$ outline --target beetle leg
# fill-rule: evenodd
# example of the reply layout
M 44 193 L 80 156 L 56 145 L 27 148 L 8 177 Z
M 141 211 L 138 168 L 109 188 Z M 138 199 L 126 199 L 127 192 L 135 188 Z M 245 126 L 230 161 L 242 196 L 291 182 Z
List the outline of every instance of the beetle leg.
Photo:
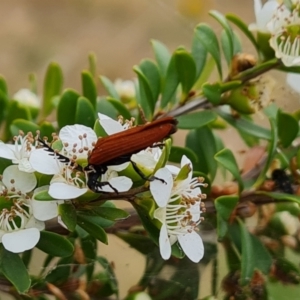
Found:
M 155 145 L 150 146 L 150 148 L 161 147 L 165 146 L 165 143 L 160 142 L 158 143 L 153 144 Z
M 161 182 L 166 184 L 165 180 L 157 177 L 155 176 L 147 176 L 140 170 L 135 162 L 131 161 L 132 165 L 134 169 L 139 175 L 141 178 L 147 181 L 152 181 L 157 180 L 161 181 Z
M 101 189 L 104 186 L 108 185 L 114 192 L 118 194 L 119 193 L 117 189 L 113 187 L 110 183 L 106 181 L 100 182 L 98 181 L 99 175 L 99 174 L 96 170 L 92 169 L 94 170 L 88 171 L 88 179 L 87 184 L 89 188 L 93 191 L 97 193 L 109 193 L 111 192 L 106 192 Z

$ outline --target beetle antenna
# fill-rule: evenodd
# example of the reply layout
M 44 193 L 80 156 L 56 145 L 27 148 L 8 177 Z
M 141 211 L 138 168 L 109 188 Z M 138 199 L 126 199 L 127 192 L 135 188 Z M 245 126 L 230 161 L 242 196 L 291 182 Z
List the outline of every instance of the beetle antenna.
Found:
M 56 156 L 59 161 L 66 164 L 70 163 L 72 167 L 75 166 L 75 169 L 82 172 L 83 170 L 81 166 L 76 164 L 69 158 L 59 153 L 54 149 L 49 146 L 44 140 L 39 137 L 38 136 L 38 141 L 42 144 L 45 151 L 49 152 L 49 155 L 54 156 Z

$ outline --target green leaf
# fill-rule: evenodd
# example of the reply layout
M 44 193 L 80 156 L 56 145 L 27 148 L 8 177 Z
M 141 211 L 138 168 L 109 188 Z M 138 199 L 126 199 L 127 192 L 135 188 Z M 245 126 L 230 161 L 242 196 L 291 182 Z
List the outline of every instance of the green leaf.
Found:
M 6 111 L 8 104 L 7 86 L 5 79 L 1 74 L 0 76 L 0 108 L 1 106 L 0 113 L 0 124 L 1 124 L 5 117 Z
M 206 24 L 202 23 L 195 28 L 195 30 L 198 38 L 203 45 L 206 49 L 212 56 L 216 64 L 217 68 L 220 78 L 222 78 L 222 77 L 221 56 L 219 47 L 218 40 L 212 28 Z
M 241 257 L 242 255 L 241 264 L 241 284 L 246 285 L 252 278 L 255 269 L 259 270 L 265 274 L 269 273 L 272 263 L 272 258 L 267 250 L 260 240 L 255 236 L 249 233 L 244 223 L 240 220 L 238 220 L 240 230 L 241 238 Z
M 202 90 L 204 95 L 207 99 L 209 101 L 214 105 L 219 105 L 222 99 L 221 98 L 222 92 L 220 83 L 208 84 L 210 83 L 206 83 L 202 86 Z
M 12 123 L 10 127 L 10 130 L 13 136 L 18 136 L 20 131 L 23 131 L 26 135 L 28 132 L 32 132 L 33 134 L 37 133 L 35 132 L 40 129 L 38 125 L 35 123 L 22 119 L 15 119 Z
M 241 40 L 238 34 L 234 31 L 233 32 L 233 42 L 234 50 L 233 54 L 235 55 L 242 52 L 243 51 L 242 48 Z
M 107 99 L 102 97 L 97 102 L 97 109 L 96 111 L 106 115 L 112 118 L 117 118 L 118 114 L 117 110 L 114 107 Z M 99 122 L 94 123 L 97 124 L 99 124 Z
M 217 113 L 227 122 L 234 127 L 243 132 L 258 138 L 266 140 L 270 140 L 271 138 L 271 131 L 254 123 L 243 117 L 235 118 L 229 114 L 220 109 L 216 109 Z
M 276 155 L 276 150 L 278 142 L 278 136 L 277 127 L 274 119 L 270 118 L 269 117 L 269 121 L 271 126 L 271 136 L 270 134 L 271 139 L 268 145 L 267 154 L 268 152 L 267 160 L 264 165 L 263 170 L 262 168 L 261 172 L 253 186 L 255 187 L 259 187 L 263 182 L 265 179 L 265 175 L 267 172 L 273 160 L 275 153 Z
M 167 48 L 164 44 L 156 40 L 151 40 L 151 42 L 155 56 L 158 66 L 160 72 L 162 77 L 164 78 L 166 75 L 167 71 L 171 56 L 168 49 Z
M 112 221 L 123 220 L 129 217 L 130 215 L 129 213 L 121 209 L 113 207 L 107 207 L 99 206 L 101 207 L 97 207 L 92 210 L 97 215 L 105 219 L 111 220 Z
M 105 271 L 109 280 L 109 296 L 112 293 L 116 294 L 117 298 L 118 299 L 119 299 L 118 290 L 118 283 L 116 279 L 116 277 L 113 266 L 112 265 L 107 259 L 101 256 L 99 256 L 98 258 L 97 256 L 97 261 Z M 105 296 L 105 295 L 106 294 L 102 295 Z M 108 295 L 107 293 L 106 295 Z M 100 300 L 100 297 L 99 298 Z
M 57 108 L 57 123 L 58 121 L 59 128 L 61 128 L 67 125 L 72 125 L 76 123 L 75 121 L 75 117 L 77 109 L 77 101 L 79 97 L 79 95 L 76 91 L 71 89 L 66 89 L 68 90 L 65 90 L 61 97 L 60 101 Z
M 40 234 L 41 234 L 40 239 L 36 247 L 42 251 L 51 255 L 51 256 L 66 257 L 72 255 L 73 251 L 74 251 L 74 247 L 70 241 L 64 237 L 58 234 L 46 231 L 41 231 Z
M 241 193 L 243 189 L 243 183 L 239 170 L 239 168 L 236 161 L 234 156 L 230 149 L 226 148 L 217 153 L 214 157 L 216 160 L 218 162 L 230 172 L 238 182 L 239 188 L 239 193 Z
M 11 160 L 2 158 L 1 156 L 0 159 L 0 174 L 3 174 L 4 170 L 9 166 L 12 164 Z
M 90 281 L 92 277 L 94 269 L 95 261 L 95 260 L 97 256 L 97 240 L 89 235 L 87 237 L 80 239 L 81 245 L 81 247 L 84 253 L 85 257 L 87 261 L 86 271 L 87 275 L 87 280 Z
M 0 76 L 0 90 L 3 94 L 3 95 L 7 96 L 8 95 L 8 91 L 7 84 L 5 79 L 1 74 Z
M 61 218 L 62 222 L 65 224 L 69 231 L 73 232 L 75 229 L 77 221 L 76 209 L 75 208 L 72 204 L 67 203 L 63 203 L 58 206 L 58 213 Z
M 164 81 L 162 89 L 162 93 L 161 104 L 160 108 L 162 109 L 166 107 L 171 100 L 175 93 L 180 81 L 177 70 L 176 63 L 176 51 L 172 56 L 171 58 L 167 69 L 165 81 Z
M 186 50 L 182 49 L 179 49 L 175 51 L 175 62 L 179 80 L 181 84 L 181 88 L 182 92 L 181 101 L 185 101 L 191 89 L 195 82 L 196 78 L 196 66 L 193 58 Z
M 256 254 L 252 244 L 252 239 L 250 234 L 242 221 L 238 220 L 239 221 L 239 225 L 241 237 L 241 269 L 241 285 L 246 285 L 251 279 L 253 275 L 255 268 L 255 258 Z
M 3 140 L 5 141 L 11 138 L 12 136 L 11 132 L 10 131 L 10 126 L 13 122 L 14 120 L 18 119 L 22 119 L 30 121 L 31 119 L 31 115 L 30 111 L 28 107 L 14 100 L 10 100 L 8 104 L 8 108 L 6 118 L 5 129 L 4 136 Z
M 139 86 L 139 95 L 138 99 L 141 106 L 145 114 L 147 119 L 152 119 L 153 114 L 155 106 L 155 103 L 154 96 L 151 89 L 149 81 L 143 73 L 139 66 L 134 66 L 133 71 L 137 74 L 138 78 Z
M 54 97 L 60 95 L 62 90 L 63 82 L 63 76 L 62 71 L 60 67 L 57 63 L 52 62 L 48 67 L 46 73 L 46 75 L 44 81 L 43 99 L 43 103 L 41 112 L 41 116 L 43 119 L 49 115 L 54 107 L 52 102 Z
M 266 195 L 276 200 L 283 201 L 288 201 L 297 202 L 295 203 L 300 204 L 300 196 L 295 195 L 291 194 L 280 193 L 276 192 L 269 192 L 257 191 L 256 194 L 261 194 Z
M 152 60 L 146 59 L 139 64 L 139 66 L 141 70 L 147 79 L 149 83 L 150 87 L 153 97 L 155 103 L 156 103 L 160 92 L 161 79 L 158 67 L 157 66 Z
M 187 156 L 191 161 L 193 165 L 197 163 L 198 159 L 197 155 L 190 149 L 185 147 L 186 148 L 176 146 L 172 146 L 169 158 L 169 162 L 180 163 L 183 155 Z
M 60 259 L 56 265 L 55 269 L 52 269 L 47 275 L 44 280 L 47 282 L 53 283 L 57 285 L 61 284 L 68 280 L 70 278 L 71 272 L 74 267 L 74 263 L 72 255 L 68 257 L 65 257 Z
M 85 70 L 81 73 L 82 86 L 82 90 L 83 96 L 89 100 L 92 105 L 94 109 L 96 109 L 97 93 L 97 89 L 92 75 L 89 71 Z
M 40 135 L 41 137 L 45 137 L 45 136 L 51 141 L 53 137 L 52 134 L 56 132 L 55 128 L 54 127 L 51 122 L 45 121 L 40 124 Z
M 186 140 L 186 147 L 194 151 L 198 158 L 198 163 L 193 166 L 195 171 L 199 171 L 206 174 L 210 173 L 210 179 L 213 180 L 216 174 L 217 164 L 213 157 L 213 155 L 217 152 L 215 139 L 211 129 L 207 126 L 204 126 L 195 130 L 191 130 L 188 134 Z
M 234 54 L 234 40 L 233 31 L 226 19 L 224 15 L 223 16 L 220 12 L 213 10 L 208 13 L 213 17 L 220 23 L 223 28 L 227 38 L 226 39 L 222 38 L 222 43 L 223 49 L 227 63 L 228 63 L 229 66 L 232 58 Z M 224 48 L 226 48 L 226 51 L 224 51 Z
M 277 118 L 278 136 L 281 143 L 284 148 L 285 148 L 291 145 L 291 144 L 297 136 L 299 131 L 299 126 L 298 122 L 294 116 L 290 114 L 282 112 L 281 110 L 278 110 Z
M 230 14 L 226 14 L 226 19 L 227 19 L 237 26 L 248 38 L 252 43 L 255 48 L 256 48 L 257 52 L 259 51 L 259 45 L 258 45 L 254 36 L 250 30 L 248 29 L 248 25 L 242 21 L 239 17 L 233 14 L 229 13 Z
M 95 112 L 94 108 L 91 103 L 87 98 L 83 97 L 79 97 L 77 100 L 76 106 L 75 123 L 76 124 L 80 124 L 93 128 L 95 121 Z
M 231 45 L 228 38 L 228 35 L 227 35 L 225 30 L 224 29 L 221 33 L 221 45 L 223 52 L 224 56 L 228 66 L 230 66 L 232 61 L 233 55 L 233 49 L 231 49 Z
M 41 190 L 43 191 L 36 192 L 34 195 L 34 200 L 41 201 L 52 201 L 57 199 L 51 197 L 48 192 L 48 190 Z
M 266 275 L 268 275 L 273 262 L 273 259 L 269 252 L 259 238 L 254 235 L 251 234 L 252 244 L 252 246 L 255 252 L 255 268 L 259 270 Z
M 191 49 L 191 54 L 194 60 L 196 67 L 196 78 L 200 78 L 199 77 L 203 70 L 204 69 L 207 57 L 207 53 L 206 49 L 200 41 L 197 36 L 196 31 L 193 36 L 193 39 Z
M 209 124 L 217 119 L 217 115 L 215 112 L 207 110 L 208 111 L 201 111 L 184 115 L 178 117 L 177 119 L 179 123 L 177 128 L 184 129 L 193 129 L 202 127 Z
M 152 252 L 157 247 L 149 237 L 139 234 L 129 232 L 121 231 L 120 232 L 116 232 L 115 235 L 117 236 L 130 245 L 130 246 L 138 251 L 143 254 L 146 255 Z
M 30 285 L 31 281 L 27 270 L 22 260 L 19 255 L 20 254 L 14 253 L 12 253 L 6 250 L 1 243 L 0 248 L 0 265 L 1 273 L 12 283 L 19 293 L 25 293 L 30 287 Z
M 29 249 L 31 250 L 24 251 L 21 256 L 23 262 L 26 268 L 28 269 L 28 267 L 31 261 L 33 252 L 33 249 Z
M 108 244 L 107 237 L 106 233 L 102 227 L 92 222 L 91 218 L 81 215 L 78 214 L 77 217 L 77 222 L 79 226 L 89 233 L 89 234 L 97 239 L 102 242 L 106 244 Z
M 89 65 L 89 71 L 93 77 L 96 77 L 97 69 L 97 58 L 95 53 L 94 52 L 90 52 L 92 53 L 89 53 L 88 57 Z
M 237 204 L 239 200 L 239 197 L 235 195 L 227 195 L 225 196 L 221 196 L 216 199 L 215 199 L 214 203 L 217 213 L 217 227 L 218 239 L 221 240 L 224 238 L 228 230 L 228 225 L 230 217 Z
M 104 76 L 100 76 L 99 78 L 103 85 L 106 90 L 111 97 L 115 99 L 120 100 L 120 97 L 118 93 L 115 88 L 114 84 L 106 77 Z
M 124 104 L 119 100 L 108 97 L 107 96 L 107 101 L 111 104 L 112 104 L 114 108 L 118 111 L 119 115 L 121 115 L 125 118 L 124 119 L 130 120 L 132 116 L 130 112 Z

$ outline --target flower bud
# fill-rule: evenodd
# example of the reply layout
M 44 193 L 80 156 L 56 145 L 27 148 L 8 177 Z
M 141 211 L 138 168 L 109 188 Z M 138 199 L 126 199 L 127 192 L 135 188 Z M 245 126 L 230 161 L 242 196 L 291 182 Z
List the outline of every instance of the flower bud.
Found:
M 40 100 L 38 96 L 34 93 L 28 89 L 22 89 L 13 95 L 12 99 L 13 99 L 26 106 L 30 109 L 33 118 L 35 118 L 36 117 L 39 111 L 40 105 Z
M 271 94 L 275 85 L 275 81 L 270 77 L 266 76 L 262 76 L 255 80 L 250 81 L 246 83 L 242 86 L 227 92 L 223 98 L 223 104 L 227 104 L 231 106 L 235 110 L 240 113 L 245 114 L 252 114 L 264 108 L 269 105 L 272 101 Z

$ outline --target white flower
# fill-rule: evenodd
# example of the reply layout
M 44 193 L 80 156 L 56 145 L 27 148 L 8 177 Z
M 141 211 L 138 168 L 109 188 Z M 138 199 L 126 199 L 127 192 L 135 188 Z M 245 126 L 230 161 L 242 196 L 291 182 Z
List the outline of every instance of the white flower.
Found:
M 46 148 L 34 150 L 30 157 L 30 163 L 35 170 L 43 174 L 54 175 L 50 183 L 49 191 L 49 195 L 55 199 L 64 200 L 73 199 L 79 197 L 88 191 L 87 180 L 83 175 L 83 170 L 76 169 L 77 160 L 86 163 L 87 165 L 88 155 L 92 150 L 97 140 L 96 134 L 88 127 L 81 125 L 74 125 L 70 126 L 66 126 L 61 129 L 59 136 L 63 145 L 62 152 L 50 151 Z M 132 181 L 128 178 L 123 176 L 117 177 L 111 175 L 108 181 L 117 191 L 126 191 L 132 186 Z M 108 185 L 103 185 L 99 191 L 113 192 L 113 189 Z
M 299 227 L 299 219 L 287 211 L 283 211 L 281 212 L 277 212 L 275 216 L 280 220 L 285 230 L 286 234 L 291 236 L 296 234 L 297 231 Z
M 88 153 L 92 150 L 93 146 L 97 139 L 96 134 L 88 127 L 81 125 L 75 125 L 71 126 L 66 126 L 62 128 L 59 134 L 64 148 L 59 153 L 55 151 L 50 151 L 46 148 L 37 149 L 33 151 L 30 157 L 30 162 L 35 171 L 37 171 L 43 174 L 54 175 L 51 181 L 49 191 L 50 196 L 56 199 L 72 199 L 82 195 L 88 191 L 86 184 L 82 177 L 80 172 L 75 169 L 74 165 L 77 159 L 87 160 Z M 64 157 L 67 158 L 65 161 Z
M 90 128 L 86 126 L 78 124 L 73 125 L 69 125 L 62 128 L 59 133 L 59 137 L 63 144 L 66 155 L 70 154 L 77 159 L 87 159 L 88 154 L 93 148 L 97 140 L 97 137 L 94 131 Z
M 300 28 L 300 18 L 299 14 L 300 10 L 300 1 L 294 1 L 294 7 L 292 11 L 291 11 L 283 4 L 278 7 L 269 23 L 268 23 L 267 27 L 271 34 L 270 45 L 275 51 L 275 56 L 280 59 L 283 63 L 287 67 L 300 65 L 300 38 L 299 34 Z
M 34 93 L 28 89 L 22 89 L 15 93 L 12 98 L 17 101 L 28 106 L 39 108 L 40 106 L 40 100 L 38 96 Z
M 143 173 L 147 174 L 148 173 L 153 173 L 154 170 L 157 164 L 162 153 L 162 150 L 158 147 L 149 147 L 144 150 L 141 151 L 136 154 L 131 155 L 131 161 L 133 161 Z
M 256 23 L 253 23 L 249 25 L 249 30 L 254 31 L 258 31 L 268 33 L 269 31 L 267 27 L 267 23 L 270 21 L 273 14 L 275 10 L 279 5 L 276 0 L 270 0 L 268 1 L 264 4 L 262 4 L 261 0 L 254 0 L 254 10 L 256 19 Z
M 129 80 L 127 80 L 117 79 L 114 84 L 116 90 L 120 97 L 123 101 L 129 100 L 135 98 L 135 85 L 133 81 Z
M 6 168 L 3 173 L 2 181 L 0 184 L 0 205 L 2 208 L 0 212 L 0 240 L 5 248 L 9 251 L 16 253 L 19 253 L 33 248 L 38 243 L 40 236 L 40 232 L 45 227 L 44 222 L 38 220 L 34 217 L 30 197 L 28 197 L 27 193 L 32 191 L 37 182 L 34 174 L 19 171 L 18 167 L 13 165 Z
M 22 171 L 30 173 L 34 172 L 34 170 L 29 162 L 29 158 L 31 153 L 35 148 L 33 145 L 35 141 L 33 136 L 30 132 L 26 135 L 24 135 L 21 131 L 19 135 L 14 137 L 14 144 L 12 145 L 8 144 L 0 143 L 0 157 L 1 157 L 12 160 L 12 163 L 17 164 L 20 171 Z
M 192 165 L 190 161 L 187 157 L 183 156 L 180 169 L 171 166 L 160 169 L 155 173 L 156 180 L 150 182 L 150 190 L 153 197 L 159 207 L 154 211 L 154 217 L 159 220 L 162 224 L 160 231 L 159 242 L 160 252 L 163 259 L 169 259 L 171 255 L 171 245 L 178 241 L 182 249 L 191 261 L 198 263 L 204 255 L 204 247 L 200 235 L 196 232 L 197 226 L 201 221 L 201 197 L 205 197 L 201 193 L 200 186 L 204 185 L 196 178 L 192 178 Z M 177 176 L 173 180 L 173 175 Z

